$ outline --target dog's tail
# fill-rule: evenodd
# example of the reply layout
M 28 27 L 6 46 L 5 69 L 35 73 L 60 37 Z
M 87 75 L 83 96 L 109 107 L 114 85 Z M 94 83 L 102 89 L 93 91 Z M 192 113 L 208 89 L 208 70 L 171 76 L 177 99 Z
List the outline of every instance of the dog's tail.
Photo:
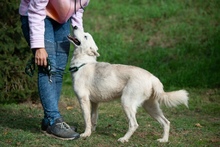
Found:
M 176 107 L 177 105 L 184 104 L 187 108 L 188 106 L 188 92 L 185 90 L 181 90 L 169 92 L 165 92 L 163 89 L 163 85 L 162 84 L 159 80 L 158 78 L 154 77 L 153 81 L 153 85 L 154 97 L 158 100 L 160 104 L 163 104 L 168 107 Z

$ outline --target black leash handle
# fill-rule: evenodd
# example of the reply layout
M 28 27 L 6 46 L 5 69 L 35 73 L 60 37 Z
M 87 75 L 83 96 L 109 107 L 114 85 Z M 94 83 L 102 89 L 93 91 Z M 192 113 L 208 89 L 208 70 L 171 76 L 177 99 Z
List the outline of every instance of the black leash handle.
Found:
M 35 62 L 34 58 L 32 58 L 29 60 L 28 61 L 25 68 L 25 72 L 28 76 L 33 77 L 35 69 Z M 47 73 L 50 77 L 51 73 L 51 63 L 49 59 L 47 57 L 47 65 L 44 69 L 43 67 L 43 72 Z
M 31 58 L 27 63 L 25 69 L 25 73 L 31 77 L 34 75 L 35 65 L 35 63 L 34 58 Z
M 43 72 L 48 73 L 46 74 L 51 75 L 51 63 L 48 57 L 47 60 L 47 65 L 44 69 L 43 67 Z

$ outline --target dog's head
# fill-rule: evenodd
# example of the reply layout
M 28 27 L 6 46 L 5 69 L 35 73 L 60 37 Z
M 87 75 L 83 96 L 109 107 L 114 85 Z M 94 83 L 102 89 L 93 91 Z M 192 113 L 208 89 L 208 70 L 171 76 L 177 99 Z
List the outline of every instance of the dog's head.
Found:
M 72 42 L 75 46 L 75 50 L 77 50 L 82 53 L 85 53 L 90 56 L 96 56 L 96 57 L 100 56 L 98 52 L 97 53 L 98 48 L 94 40 L 93 41 L 93 37 L 88 33 L 87 33 L 75 26 L 74 28 L 73 26 L 73 36 L 68 35 L 67 37 L 71 43 Z

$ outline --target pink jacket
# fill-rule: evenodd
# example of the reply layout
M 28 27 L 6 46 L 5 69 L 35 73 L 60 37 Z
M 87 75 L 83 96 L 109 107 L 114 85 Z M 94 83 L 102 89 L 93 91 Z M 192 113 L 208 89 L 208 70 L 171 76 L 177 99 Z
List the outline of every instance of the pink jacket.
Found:
M 84 7 L 88 5 L 89 1 L 90 0 L 77 0 L 76 6 L 75 4 L 75 0 L 21 0 L 20 6 L 19 9 L 19 14 L 23 16 L 28 16 L 29 21 L 30 33 L 30 40 L 31 48 L 43 48 L 45 47 L 44 42 L 44 29 L 45 31 L 44 24 L 44 20 L 46 16 L 48 16 L 61 24 L 66 22 L 70 17 L 71 19 L 72 26 L 77 26 L 82 29 L 83 29 L 83 21 L 82 19 L 84 10 L 82 8 L 81 10 L 81 5 Z

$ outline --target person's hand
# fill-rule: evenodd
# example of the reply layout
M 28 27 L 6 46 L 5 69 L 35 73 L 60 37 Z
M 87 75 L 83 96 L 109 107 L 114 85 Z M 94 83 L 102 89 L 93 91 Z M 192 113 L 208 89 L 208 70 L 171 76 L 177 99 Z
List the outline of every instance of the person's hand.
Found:
M 47 59 L 48 55 L 45 49 L 46 48 L 37 48 L 35 54 L 35 62 L 38 66 L 42 66 L 46 67 L 47 65 Z

